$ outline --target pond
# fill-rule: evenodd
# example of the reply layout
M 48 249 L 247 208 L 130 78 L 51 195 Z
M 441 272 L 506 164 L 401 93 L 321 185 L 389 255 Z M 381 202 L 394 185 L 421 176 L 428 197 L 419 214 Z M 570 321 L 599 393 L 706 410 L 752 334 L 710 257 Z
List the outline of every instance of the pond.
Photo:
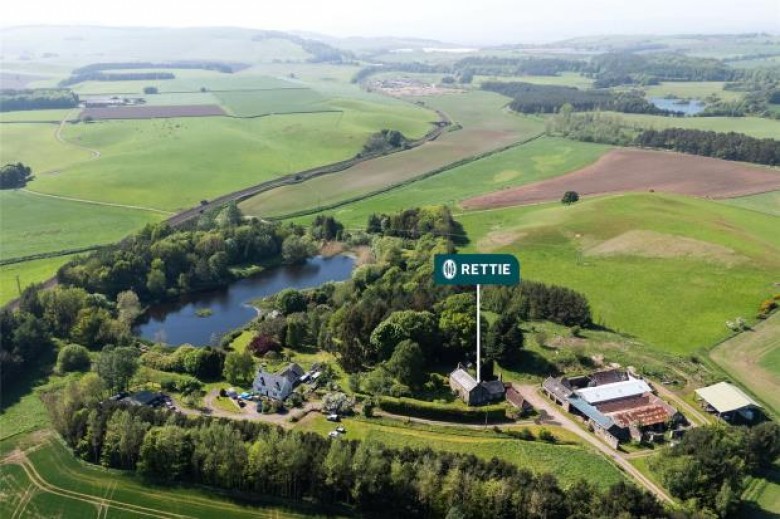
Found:
M 272 295 L 286 288 L 302 289 L 315 287 L 329 281 L 341 281 L 349 278 L 354 265 L 354 259 L 347 256 L 322 257 L 317 256 L 298 266 L 283 266 L 270 269 L 252 277 L 239 280 L 226 287 L 185 296 L 178 300 L 154 306 L 149 309 L 134 329 L 136 335 L 148 340 L 175 345 L 186 343 L 201 346 L 217 344 L 222 335 L 245 324 L 257 315 L 257 310 L 248 304 L 252 300 Z
M 652 97 L 648 100 L 658 108 L 666 110 L 681 112 L 685 115 L 695 115 L 703 111 L 706 107 L 706 103 L 698 99 L 680 99 L 672 98 Z

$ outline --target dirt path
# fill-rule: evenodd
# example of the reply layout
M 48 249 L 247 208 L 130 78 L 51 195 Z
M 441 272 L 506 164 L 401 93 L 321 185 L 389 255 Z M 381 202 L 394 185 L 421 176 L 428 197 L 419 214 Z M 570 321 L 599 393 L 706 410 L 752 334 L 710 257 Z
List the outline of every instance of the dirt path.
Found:
M 672 401 L 683 414 L 699 423 L 693 425 L 706 425 L 713 421 L 699 410 L 685 401 L 675 393 L 660 384 L 653 384 L 654 388 L 660 396 Z
M 763 358 L 780 348 L 780 312 L 777 312 L 768 319 L 756 325 L 753 330 L 743 332 L 715 347 L 709 354 L 710 358 L 732 377 L 745 386 L 775 413 L 780 413 L 780 377 L 760 364 Z
M 92 160 L 97 159 L 101 157 L 101 152 L 95 149 L 90 148 L 77 144 L 71 142 L 65 139 L 62 135 L 62 131 L 70 119 L 70 116 L 79 109 L 75 109 L 66 115 L 60 123 L 55 131 L 54 137 L 61 143 L 65 145 L 71 146 L 88 152 L 92 155 Z
M 432 420 L 389 413 L 385 411 L 376 410 L 374 414 L 378 417 L 388 418 L 402 422 L 409 422 L 421 424 L 445 427 L 464 428 L 470 429 L 483 430 L 487 428 L 491 428 L 495 425 L 502 426 L 525 426 L 536 425 L 535 421 L 529 420 L 501 423 L 489 423 L 488 425 L 472 424 L 467 424 L 456 422 L 451 422 Z
M 168 216 L 175 214 L 174 212 L 166 211 L 146 206 L 130 205 L 105 202 L 69 197 L 38 192 L 23 188 L 19 190 L 32 195 L 58 199 L 68 201 L 104 206 L 140 210 L 159 213 Z
M 655 495 L 661 500 L 670 503 L 675 501 L 661 488 L 645 476 L 628 461 L 628 459 L 599 440 L 593 435 L 583 430 L 552 403 L 537 392 L 538 386 L 532 385 L 514 386 L 537 410 L 543 411 L 553 420 L 549 422 L 561 426 L 586 441 L 612 460 L 622 469 L 646 489 Z

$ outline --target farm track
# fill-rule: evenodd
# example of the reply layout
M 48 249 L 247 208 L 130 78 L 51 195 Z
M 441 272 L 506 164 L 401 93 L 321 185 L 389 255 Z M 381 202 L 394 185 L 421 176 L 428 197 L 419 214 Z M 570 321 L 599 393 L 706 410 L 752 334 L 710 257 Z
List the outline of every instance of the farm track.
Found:
M 108 497 L 99 497 L 69 490 L 53 485 L 44 479 L 22 451 L 18 451 L 15 455 L 6 459 L 3 463 L 19 465 L 33 484 L 40 491 L 50 493 L 62 497 L 94 505 L 99 511 L 103 508 L 110 507 L 136 514 L 164 519 L 176 519 L 193 517 L 180 514 L 176 514 L 138 505 L 115 500 Z
M 591 434 L 587 433 L 574 422 L 563 414 L 555 405 L 537 392 L 537 386 L 531 385 L 525 385 L 518 388 L 526 399 L 538 410 L 543 410 L 552 418 L 551 422 L 564 428 L 586 441 L 615 463 L 638 483 L 661 500 L 670 503 L 674 503 L 673 499 L 660 487 L 644 475 L 629 462 L 627 458 L 611 448 Z
M 204 212 L 214 209 L 231 202 L 239 202 L 268 191 L 285 186 L 302 183 L 315 178 L 343 171 L 361 163 L 386 156 L 395 153 L 402 153 L 406 150 L 413 149 L 435 140 L 439 137 L 451 126 L 452 122 L 444 112 L 436 109 L 439 119 L 434 129 L 420 139 L 411 143 L 403 150 L 395 150 L 388 153 L 377 154 L 351 159 L 290 174 L 230 193 L 223 195 L 200 206 L 185 210 L 169 218 L 166 222 L 170 227 L 178 227 L 197 217 Z
M 70 117 L 73 112 L 69 112 L 63 119 L 60 123 L 55 131 L 54 137 L 61 143 L 65 145 L 77 148 L 88 152 L 92 155 L 92 160 L 97 159 L 101 157 L 101 152 L 95 149 L 90 148 L 77 144 L 71 142 L 65 139 L 62 135 L 62 131 L 69 120 L 71 120 Z M 79 109 L 74 109 L 75 111 Z

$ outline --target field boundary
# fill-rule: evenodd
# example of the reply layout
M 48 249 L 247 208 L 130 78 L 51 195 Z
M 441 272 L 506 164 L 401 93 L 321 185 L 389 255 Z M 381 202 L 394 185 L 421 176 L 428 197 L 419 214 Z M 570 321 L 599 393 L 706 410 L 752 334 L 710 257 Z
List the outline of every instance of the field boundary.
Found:
M 514 148 L 519 147 L 545 136 L 544 131 L 536 136 L 476 155 L 459 160 L 431 170 L 420 175 L 386 187 L 360 195 L 329 204 L 317 206 L 316 208 L 308 209 L 277 216 L 267 216 L 266 219 L 274 221 L 287 219 L 314 214 L 326 210 L 331 210 L 389 192 L 393 190 L 407 186 L 419 181 L 427 179 L 455 168 L 463 166 L 468 164 Z
M 91 245 L 78 248 L 58 250 L 11 258 L 0 259 L 0 266 L 5 266 L 37 260 L 86 252 L 97 250 L 105 246 L 107 244 L 101 244 L 99 245 Z

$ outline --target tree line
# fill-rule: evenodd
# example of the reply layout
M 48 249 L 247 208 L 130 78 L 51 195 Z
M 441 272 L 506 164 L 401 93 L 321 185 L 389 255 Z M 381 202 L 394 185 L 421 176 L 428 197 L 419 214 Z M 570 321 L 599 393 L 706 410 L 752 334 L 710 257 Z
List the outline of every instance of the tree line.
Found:
M 634 146 L 664 149 L 727 160 L 741 161 L 774 166 L 780 164 L 780 140 L 766 138 L 762 139 L 734 132 L 727 133 L 692 129 L 672 128 L 661 130 L 647 129 L 628 123 L 623 119 L 607 114 L 592 113 L 580 114 L 573 114 L 570 107 L 564 106 L 556 116 L 548 120 L 547 132 L 551 134 L 564 136 L 576 140 L 626 146 Z
M 510 518 L 539 519 L 608 517 L 681 518 L 687 515 L 666 510 L 651 495 L 623 482 L 602 491 L 584 480 L 564 489 L 552 474 L 538 475 L 497 459 L 485 460 L 469 455 L 442 452 L 429 449 L 392 449 L 373 441 L 328 440 L 316 434 L 290 431 L 257 422 L 224 420 L 207 417 L 188 417 L 168 411 L 100 402 L 101 382 L 90 374 L 79 381 L 69 383 L 62 391 L 44 396 L 54 425 L 74 452 L 85 460 L 108 467 L 133 470 L 148 481 L 199 484 L 261 496 L 268 495 L 344 508 L 368 517 Z
M 215 61 L 198 61 L 180 60 L 182 61 L 162 62 L 114 62 L 94 63 L 77 68 L 72 71 L 72 75 L 76 76 L 109 70 L 155 69 L 198 69 L 214 71 L 225 73 L 231 73 L 238 72 L 248 67 L 248 64 L 238 63 L 231 63 Z
M 499 93 L 513 99 L 509 106 L 512 110 L 523 113 L 557 113 L 563 105 L 568 104 L 576 111 L 601 110 L 608 110 L 629 113 L 675 115 L 679 113 L 660 109 L 636 93 L 615 93 L 607 91 L 589 90 L 582 90 L 572 87 L 549 85 L 541 85 L 519 82 L 487 82 L 482 84 L 482 89 Z
M 164 80 L 175 79 L 175 74 L 168 72 L 108 72 L 96 71 L 94 72 L 89 72 L 73 75 L 59 82 L 59 86 L 64 87 L 87 81 L 105 81 L 109 82 L 118 81 Z
M 69 90 L 63 89 L 25 89 L 23 90 L 4 90 L 0 95 L 0 112 L 30 110 L 57 109 L 62 109 L 73 108 L 78 106 L 79 99 L 77 95 Z

